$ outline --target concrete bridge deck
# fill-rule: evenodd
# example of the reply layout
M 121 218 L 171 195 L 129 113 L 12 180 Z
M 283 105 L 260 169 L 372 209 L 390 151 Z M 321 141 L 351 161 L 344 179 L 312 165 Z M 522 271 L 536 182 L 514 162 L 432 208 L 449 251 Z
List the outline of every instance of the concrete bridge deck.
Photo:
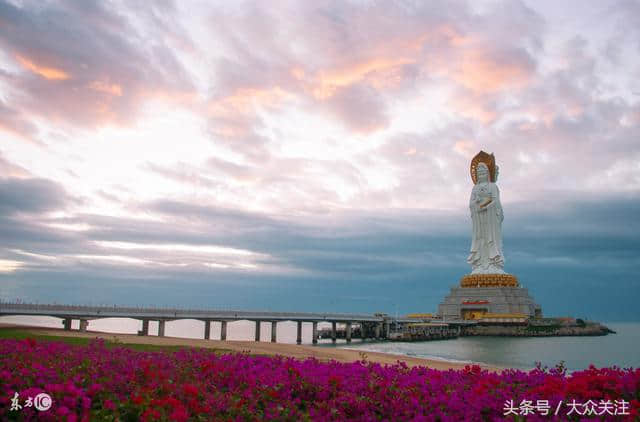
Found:
M 300 321 L 304 322 L 323 321 L 348 322 L 384 322 L 384 317 L 366 314 L 332 313 L 276 312 L 262 311 L 218 310 L 200 310 L 165 308 L 124 307 L 44 304 L 0 303 L 0 315 L 34 315 L 91 319 L 118 317 L 124 317 L 136 319 L 163 319 L 167 320 L 186 319 L 211 320 L 220 321 L 254 320 L 275 321 Z
M 332 325 L 332 341 L 336 339 L 336 327 L 338 323 L 345 324 L 347 333 L 347 341 L 351 341 L 352 324 L 359 324 L 363 337 L 367 335 L 371 338 L 387 338 L 391 318 L 381 315 L 337 313 L 275 312 L 263 311 L 217 310 L 138 307 L 100 306 L 19 303 L 0 302 L 0 316 L 47 316 L 61 318 L 65 329 L 70 331 L 72 319 L 80 320 L 80 331 L 86 331 L 89 320 L 108 318 L 128 318 L 142 320 L 142 328 L 139 332 L 140 335 L 149 335 L 149 321 L 158 321 L 158 336 L 164 336 L 165 322 L 182 319 L 200 320 L 204 322 L 204 339 L 211 338 L 211 321 L 221 322 L 221 339 L 226 340 L 227 322 L 246 320 L 255 321 L 255 339 L 259 342 L 261 322 L 272 322 L 271 341 L 277 342 L 277 322 L 290 321 L 297 323 L 297 342 L 301 344 L 302 323 L 311 323 L 313 327 L 313 343 L 317 343 L 317 323 L 329 321 Z
M 158 321 L 158 336 L 164 336 L 166 321 L 189 319 L 204 321 L 204 339 L 211 339 L 211 322 L 220 322 L 220 340 L 226 340 L 228 322 L 246 320 L 255 322 L 255 340 L 260 341 L 261 322 L 271 322 L 271 342 L 277 342 L 277 322 L 291 321 L 297 323 L 297 344 L 302 343 L 302 323 L 312 323 L 313 343 L 317 343 L 318 335 L 318 322 L 331 322 L 331 339 L 335 342 L 337 338 L 337 323 L 344 324 L 346 341 L 351 342 L 353 323 L 360 326 L 360 338 L 388 339 L 391 325 L 416 322 L 416 318 L 394 318 L 384 314 L 319 313 L 224 310 L 138 307 L 104 306 L 20 303 L 0 302 L 0 316 L 47 316 L 61 318 L 64 329 L 70 330 L 74 319 L 79 320 L 79 330 L 86 331 L 90 320 L 106 318 L 127 318 L 141 320 L 142 326 L 139 335 L 149 335 L 149 321 Z M 465 324 L 469 321 L 452 321 L 445 321 L 450 325 Z

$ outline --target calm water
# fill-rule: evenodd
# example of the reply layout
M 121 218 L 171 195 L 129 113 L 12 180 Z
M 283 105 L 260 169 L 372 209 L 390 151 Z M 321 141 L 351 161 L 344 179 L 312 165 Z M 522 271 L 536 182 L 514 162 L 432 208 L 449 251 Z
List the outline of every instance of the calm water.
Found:
M 577 370 L 586 368 L 592 363 L 598 367 L 616 365 L 622 367 L 640 367 L 640 322 L 604 323 L 618 333 L 597 337 L 547 337 L 527 338 L 471 337 L 437 341 L 405 343 L 367 341 L 363 343 L 356 339 L 349 345 L 339 340 L 336 346 L 331 345 L 330 341 L 321 341 L 320 347 L 342 347 L 360 350 L 381 352 L 454 361 L 487 363 L 500 366 L 527 369 L 533 368 L 537 360 L 550 367 L 563 360 L 568 370 Z M 136 333 L 141 327 L 140 321 L 123 318 L 111 318 L 102 320 L 90 321 L 89 330 L 103 331 L 117 333 Z M 196 320 L 179 320 L 166 323 L 166 336 L 189 338 L 203 338 L 204 323 Z M 227 340 L 254 340 L 254 323 L 247 321 L 239 321 L 228 324 Z M 46 317 L 0 317 L 0 323 L 16 323 L 61 328 L 61 319 Z M 278 323 L 278 341 L 282 343 L 296 343 L 296 324 L 292 322 Z M 269 341 L 271 334 L 271 323 L 264 323 L 261 327 L 261 341 Z M 311 343 L 311 324 L 303 324 L 303 343 Z M 212 323 L 212 339 L 219 339 L 219 323 Z M 150 322 L 150 333 L 157 333 L 157 324 Z M 320 322 L 319 328 L 331 326 Z M 74 320 L 74 329 L 79 324 Z
M 616 365 L 622 367 L 640 367 L 640 323 L 636 322 L 603 323 L 618 333 L 596 337 L 545 337 L 523 338 L 485 337 L 466 337 L 450 340 L 413 343 L 374 343 L 349 346 L 349 348 L 363 350 L 467 362 L 478 362 L 525 369 L 533 368 L 537 360 L 550 367 L 562 361 L 569 370 L 585 369 L 592 363 L 597 367 Z

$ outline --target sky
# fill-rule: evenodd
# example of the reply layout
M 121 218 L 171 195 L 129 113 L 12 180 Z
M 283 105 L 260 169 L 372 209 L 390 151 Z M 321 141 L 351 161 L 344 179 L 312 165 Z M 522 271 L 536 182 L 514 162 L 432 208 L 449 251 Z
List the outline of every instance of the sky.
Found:
M 494 153 L 500 170 L 505 270 L 517 276 L 548 315 L 640 321 L 640 1 L 233 1 L 110 1 L 0 1 L 0 299 L 53 303 L 148 305 L 263 310 L 370 312 L 431 312 L 466 272 L 471 232 L 468 202 L 472 184 L 468 171 L 471 158 L 481 150 Z

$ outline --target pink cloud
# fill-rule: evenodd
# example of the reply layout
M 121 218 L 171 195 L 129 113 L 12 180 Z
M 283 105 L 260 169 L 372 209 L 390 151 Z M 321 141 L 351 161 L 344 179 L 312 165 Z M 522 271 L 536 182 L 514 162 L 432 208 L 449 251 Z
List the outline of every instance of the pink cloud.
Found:
M 491 96 L 475 94 L 464 90 L 458 90 L 449 98 L 449 104 L 459 115 L 476 121 L 484 125 L 492 124 L 498 117 L 495 100 Z
M 477 153 L 478 148 L 475 142 L 470 140 L 459 140 L 454 143 L 453 151 L 467 158 L 471 157 Z
M 521 88 L 531 80 L 535 70 L 533 61 L 527 54 L 520 50 L 501 54 L 490 52 L 483 52 L 476 49 L 462 52 L 458 65 L 453 71 L 451 76 L 458 83 L 468 89 L 477 93 L 493 93 L 507 89 L 516 89 Z
M 2 12 L 13 16 L 0 27 L 0 44 L 14 60 L 19 72 L 2 72 L 1 77 L 8 87 L 5 97 L 7 104 L 25 115 L 61 125 L 92 127 L 108 124 L 128 124 L 135 119 L 142 105 L 152 97 L 171 101 L 175 99 L 182 100 L 194 90 L 187 72 L 171 50 L 165 45 L 149 45 L 140 37 L 142 16 L 136 21 L 128 20 L 117 10 L 97 4 L 85 7 L 74 5 L 45 5 L 36 9 L 27 4 L 19 7 L 7 4 Z
M 51 80 L 65 80 L 71 77 L 68 73 L 63 70 L 53 67 L 35 63 L 31 59 L 24 57 L 20 55 L 16 55 L 16 59 L 20 64 L 24 68 L 46 79 Z

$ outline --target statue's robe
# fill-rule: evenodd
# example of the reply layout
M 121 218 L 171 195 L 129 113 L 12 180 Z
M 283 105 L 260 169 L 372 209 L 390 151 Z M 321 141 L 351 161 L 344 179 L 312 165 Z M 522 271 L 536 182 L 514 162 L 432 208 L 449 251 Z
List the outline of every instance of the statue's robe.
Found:
M 470 253 L 467 262 L 472 265 L 472 274 L 504 273 L 504 259 L 502 249 L 502 239 L 501 226 L 503 218 L 503 212 L 500 202 L 498 185 L 490 183 L 477 183 L 472 190 L 470 201 L 470 207 L 472 222 L 472 241 Z M 482 204 L 488 204 L 481 208 Z

